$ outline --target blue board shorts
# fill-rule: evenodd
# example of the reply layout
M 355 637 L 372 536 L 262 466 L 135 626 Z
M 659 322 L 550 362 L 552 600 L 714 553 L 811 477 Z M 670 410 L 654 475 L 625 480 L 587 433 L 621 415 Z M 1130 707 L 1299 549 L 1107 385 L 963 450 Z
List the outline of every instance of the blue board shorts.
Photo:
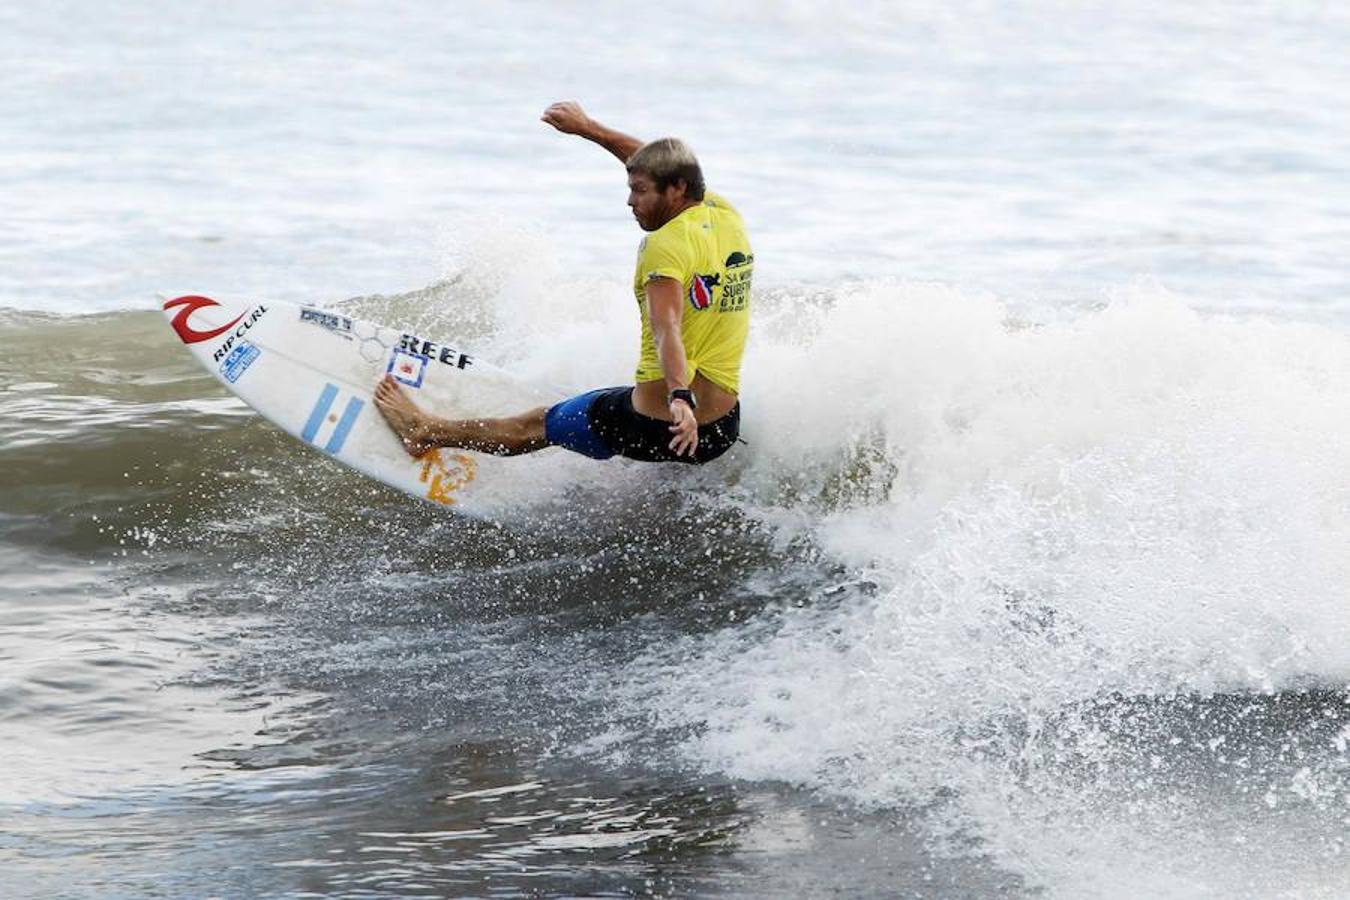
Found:
M 740 406 L 738 402 L 724 417 L 698 427 L 698 446 L 693 455 L 678 456 L 668 448 L 673 436 L 669 429 L 672 423 L 637 413 L 632 404 L 632 386 L 599 389 L 566 400 L 550 408 L 545 419 L 546 438 L 551 445 L 561 446 L 595 459 L 607 459 L 616 455 L 647 462 L 678 462 L 701 464 L 719 457 L 736 442 L 739 435 Z

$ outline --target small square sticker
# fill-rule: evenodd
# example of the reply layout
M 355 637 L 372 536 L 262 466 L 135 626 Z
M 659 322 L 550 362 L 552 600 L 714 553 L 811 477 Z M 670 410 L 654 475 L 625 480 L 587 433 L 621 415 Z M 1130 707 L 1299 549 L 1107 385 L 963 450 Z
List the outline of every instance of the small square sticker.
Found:
M 393 353 L 388 364 L 387 373 L 392 375 L 401 384 L 414 388 L 421 388 L 429 357 L 423 355 L 410 353 L 400 348 L 396 348 Z

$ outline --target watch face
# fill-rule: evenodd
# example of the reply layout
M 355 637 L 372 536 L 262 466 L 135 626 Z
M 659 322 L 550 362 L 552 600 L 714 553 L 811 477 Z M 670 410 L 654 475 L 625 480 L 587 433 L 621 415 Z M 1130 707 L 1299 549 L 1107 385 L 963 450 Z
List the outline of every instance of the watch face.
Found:
M 678 389 L 670 392 L 668 398 L 668 405 L 676 400 L 682 400 L 688 404 L 692 409 L 696 409 L 696 401 L 693 392 L 687 389 Z

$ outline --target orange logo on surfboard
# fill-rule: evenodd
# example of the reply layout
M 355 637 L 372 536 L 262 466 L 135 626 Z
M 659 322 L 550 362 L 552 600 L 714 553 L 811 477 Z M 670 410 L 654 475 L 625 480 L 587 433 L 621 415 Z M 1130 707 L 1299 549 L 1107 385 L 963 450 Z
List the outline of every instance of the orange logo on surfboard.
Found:
M 453 505 L 455 501 L 451 495 L 455 491 L 472 482 L 476 476 L 476 464 L 472 458 L 461 454 L 449 454 L 450 463 L 448 466 L 439 449 L 434 449 L 418 458 L 423 463 L 419 481 L 423 483 L 429 483 L 426 499 L 447 505 Z

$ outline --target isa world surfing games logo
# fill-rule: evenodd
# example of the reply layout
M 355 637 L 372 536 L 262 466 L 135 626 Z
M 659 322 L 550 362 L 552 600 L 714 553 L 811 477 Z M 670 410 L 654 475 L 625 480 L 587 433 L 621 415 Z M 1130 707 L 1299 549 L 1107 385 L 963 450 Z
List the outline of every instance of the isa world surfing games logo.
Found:
M 689 301 L 695 310 L 705 310 L 712 304 L 713 290 L 720 283 L 720 274 L 702 275 L 695 274 L 692 280 L 689 291 Z

